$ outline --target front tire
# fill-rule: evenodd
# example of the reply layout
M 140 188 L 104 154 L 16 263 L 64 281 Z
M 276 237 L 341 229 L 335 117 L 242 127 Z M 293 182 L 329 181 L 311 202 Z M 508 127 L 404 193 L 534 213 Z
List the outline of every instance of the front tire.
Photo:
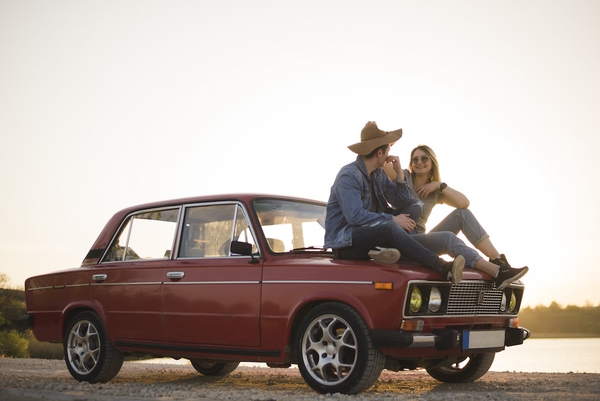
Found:
M 63 342 L 65 361 L 70 374 L 78 381 L 86 381 L 91 383 L 108 382 L 118 374 L 123 363 L 124 356 L 111 344 L 98 314 L 92 311 L 86 311 L 78 314 L 72 319 L 67 328 Z
M 494 362 L 495 353 L 483 353 L 471 356 L 461 363 L 457 363 L 450 366 L 427 369 L 428 374 L 432 377 L 440 381 L 447 383 L 463 383 L 472 382 L 480 378 L 488 372 Z
M 374 346 L 369 330 L 361 316 L 353 309 L 347 305 L 335 302 L 327 302 L 316 307 L 308 313 L 301 323 L 296 341 L 296 356 L 299 369 L 306 383 L 319 393 L 334 393 L 355 394 L 370 388 L 380 376 L 385 364 L 385 357 L 379 349 Z
M 226 375 L 233 372 L 239 366 L 240 362 L 214 362 L 202 360 L 190 360 L 193 367 L 200 373 L 207 376 L 221 376 Z

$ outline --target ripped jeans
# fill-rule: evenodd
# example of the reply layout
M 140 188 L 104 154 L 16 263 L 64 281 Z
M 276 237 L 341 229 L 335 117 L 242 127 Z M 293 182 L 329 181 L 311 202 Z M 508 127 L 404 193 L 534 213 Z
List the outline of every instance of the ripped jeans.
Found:
M 475 250 L 469 247 L 453 233 L 448 231 L 424 234 L 409 234 L 391 219 L 353 228 L 352 236 L 352 246 L 335 250 L 340 259 L 354 259 L 365 260 L 369 259 L 368 252 L 377 247 L 384 247 L 395 248 L 400 251 L 402 259 L 414 261 L 441 274 L 445 260 L 437 255 L 447 254 L 453 257 L 461 255 L 465 258 L 465 265 L 473 268 L 480 256 Z
M 465 236 L 473 246 L 477 246 L 481 241 L 489 237 L 489 236 L 469 209 L 454 209 L 452 212 L 430 231 L 430 233 L 439 232 L 450 232 L 457 234 L 462 231 Z

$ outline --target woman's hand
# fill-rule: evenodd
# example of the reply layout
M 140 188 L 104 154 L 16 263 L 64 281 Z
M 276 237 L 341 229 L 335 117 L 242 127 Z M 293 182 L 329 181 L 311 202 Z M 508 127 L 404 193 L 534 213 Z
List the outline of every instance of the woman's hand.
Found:
M 393 216 L 393 220 L 402 228 L 409 233 L 411 233 L 416 227 L 416 222 L 408 216 L 410 215 L 408 214 L 398 214 L 400 215 Z
M 422 199 L 427 197 L 431 193 L 439 190 L 441 183 L 442 182 L 434 181 L 436 182 L 432 182 L 425 184 L 418 188 L 416 190 L 417 195 Z
M 452 207 L 459 208 L 468 208 L 470 204 L 469 200 L 465 195 L 458 191 L 447 186 L 444 190 L 443 193 L 442 203 L 444 203 Z M 441 182 L 432 182 L 425 184 L 417 189 L 416 190 L 417 195 L 422 199 L 427 197 L 431 193 L 439 190 Z

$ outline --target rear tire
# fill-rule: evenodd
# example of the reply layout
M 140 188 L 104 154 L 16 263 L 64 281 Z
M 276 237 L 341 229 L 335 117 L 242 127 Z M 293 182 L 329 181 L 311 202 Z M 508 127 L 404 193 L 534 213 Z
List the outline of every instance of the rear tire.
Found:
M 190 360 L 193 367 L 200 373 L 207 376 L 221 376 L 226 375 L 233 372 L 239 366 L 240 362 L 215 362 L 203 360 Z
M 123 355 L 111 344 L 98 314 L 92 311 L 86 311 L 78 314 L 72 319 L 67 328 L 64 339 L 63 344 L 66 365 L 71 375 L 78 381 L 86 381 L 91 383 L 108 382 L 117 375 L 123 365 Z
M 471 356 L 461 363 L 457 363 L 450 366 L 427 369 L 428 374 L 432 377 L 440 381 L 447 383 L 463 383 L 472 382 L 480 378 L 486 374 L 491 367 L 495 357 L 495 353 L 484 353 Z

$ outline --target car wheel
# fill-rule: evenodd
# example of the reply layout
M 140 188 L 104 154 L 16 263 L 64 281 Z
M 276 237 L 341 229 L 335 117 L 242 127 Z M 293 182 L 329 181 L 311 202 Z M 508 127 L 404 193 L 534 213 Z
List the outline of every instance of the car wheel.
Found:
M 472 382 L 480 378 L 488 372 L 494 360 L 495 353 L 484 353 L 471 356 L 461 362 L 445 367 L 440 367 L 427 369 L 428 374 L 437 380 L 448 383 L 461 383 Z
M 296 357 L 299 369 L 304 379 L 310 387 L 321 393 L 335 393 L 354 394 L 368 389 L 379 378 L 385 363 L 385 356 L 374 345 L 367 326 L 361 316 L 353 308 L 340 303 L 330 302 L 319 305 L 309 312 L 301 322 L 296 342 Z
M 67 328 L 63 344 L 66 364 L 69 371 L 74 378 L 79 381 L 86 381 L 91 383 L 108 382 L 118 374 L 123 363 L 123 355 L 111 344 L 98 314 L 91 311 L 87 311 L 78 314 L 71 320 Z
M 226 375 L 234 371 L 238 367 L 240 362 L 214 362 L 202 360 L 190 360 L 193 367 L 200 373 L 204 375 L 211 376 L 219 376 Z

